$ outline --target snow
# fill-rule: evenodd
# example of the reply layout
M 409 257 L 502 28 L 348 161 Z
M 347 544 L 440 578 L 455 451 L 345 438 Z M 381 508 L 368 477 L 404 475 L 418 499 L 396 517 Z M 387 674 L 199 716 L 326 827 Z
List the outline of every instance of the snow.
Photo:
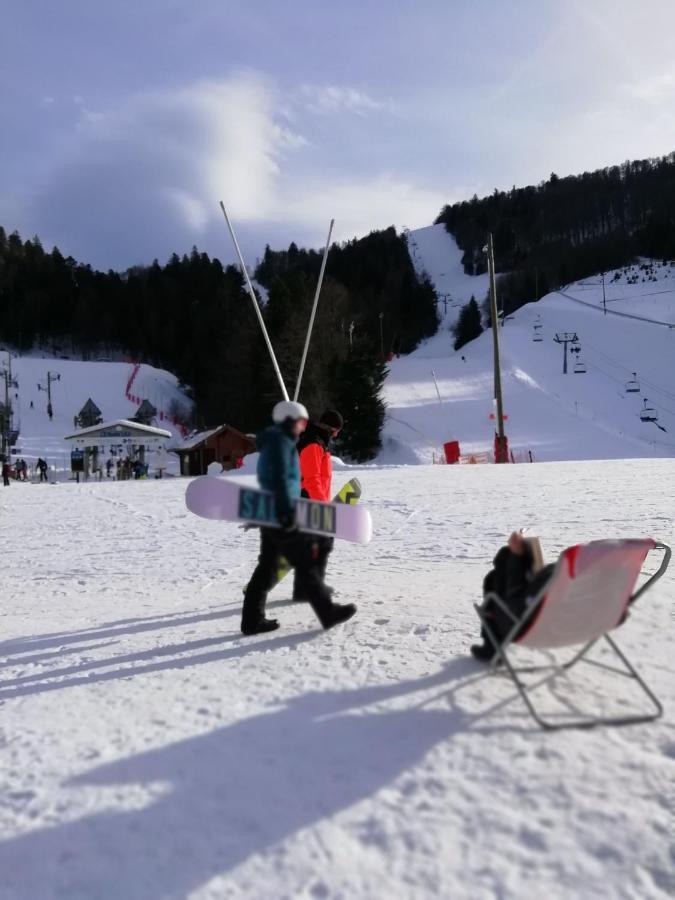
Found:
M 477 276 L 466 275 L 461 261 L 462 253 L 454 240 L 441 223 L 405 232 L 410 256 L 418 276 L 428 275 L 441 301 L 440 309 L 444 319 L 443 325 L 447 328 L 455 323 L 462 305 L 466 304 L 473 296 L 480 306 L 489 289 L 487 273 Z
M 186 480 L 48 485 L 14 484 L 0 493 L 0 537 L 3 549 L 3 603 L 0 621 L 0 897 L 4 900 L 86 900 L 165 898 L 468 898 L 472 900 L 588 897 L 663 900 L 674 895 L 675 684 L 672 639 L 675 566 L 638 604 L 616 637 L 665 706 L 665 718 L 647 726 L 552 734 L 537 730 L 504 677 L 489 675 L 466 654 L 478 628 L 472 608 L 491 558 L 511 528 L 528 524 L 539 534 L 548 559 L 570 543 L 597 538 L 650 535 L 671 544 L 675 539 L 672 512 L 673 459 L 638 459 L 513 466 L 370 468 L 340 473 L 359 476 L 377 531 L 370 547 L 339 543 L 328 573 L 342 600 L 358 602 L 358 615 L 345 626 L 323 634 L 308 606 L 289 604 L 290 581 L 277 588 L 269 605 L 283 626 L 275 634 L 243 639 L 238 631 L 242 587 L 256 562 L 256 534 L 189 516 L 183 501 Z M 544 711 L 633 709 L 637 696 L 633 685 L 588 667 L 539 692 Z M 568 308 L 561 299 L 547 327 Z
M 604 276 L 608 314 L 603 315 L 601 276 L 567 286 L 563 292 L 549 294 L 537 303 L 528 304 L 509 317 L 500 332 L 502 379 L 507 436 L 516 459 L 561 460 L 675 456 L 675 273 L 673 266 L 642 260 L 649 273 L 639 265 Z M 392 361 L 383 392 L 388 409 L 379 463 L 419 463 L 442 457 L 442 443 L 457 439 L 464 454 L 484 453 L 492 448 L 495 427 L 493 418 L 493 351 L 491 330 L 455 353 L 450 328 L 457 314 L 451 305 L 438 333 L 408 356 Z M 441 225 L 408 233 L 408 243 L 440 291 L 449 290 L 454 297 L 483 299 L 486 288 L 485 276 L 465 276 L 461 270 L 459 249 Z M 563 349 L 553 338 L 560 332 L 577 333 L 586 374 L 574 374 L 575 358 L 570 354 L 568 375 L 562 375 Z M 658 425 L 640 420 L 645 397 L 658 414 Z M 625 385 L 636 371 L 642 393 L 626 394 Z M 441 399 L 440 404 L 431 372 L 436 376 Z M 537 329 L 543 341 L 532 341 Z
M 115 362 L 95 362 L 22 356 L 12 359 L 12 373 L 19 385 L 11 394 L 15 423 L 20 424 L 20 434 L 17 444 L 16 456 L 25 458 L 30 465 L 40 457 L 46 458 L 50 466 L 62 470 L 69 470 L 71 445 L 63 439 L 75 431 L 74 419 L 90 397 L 101 411 L 104 422 L 134 417 L 139 405 L 127 398 L 127 383 L 137 367 L 131 391 L 132 396 L 149 399 L 158 411 L 157 426 L 171 432 L 180 440 L 180 430 L 167 419 L 158 417 L 161 411 L 168 418 L 176 405 L 187 414 L 191 404 L 172 373 L 147 365 L 136 367 L 131 363 Z M 46 386 L 47 372 L 60 375 L 60 379 L 52 382 L 53 420 L 47 417 L 47 393 L 38 389 L 38 384 Z M 0 365 L 7 366 L 7 353 L 1 353 Z M 175 457 L 174 468 L 178 465 Z

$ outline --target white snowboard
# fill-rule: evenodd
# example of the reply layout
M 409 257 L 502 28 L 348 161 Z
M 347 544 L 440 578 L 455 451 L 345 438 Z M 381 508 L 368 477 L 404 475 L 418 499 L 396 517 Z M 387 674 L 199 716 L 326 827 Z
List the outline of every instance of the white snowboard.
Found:
M 242 485 L 235 480 L 207 475 L 197 478 L 189 484 L 186 493 L 186 504 L 188 509 L 198 516 L 209 519 L 233 521 L 267 527 L 279 527 L 275 510 L 274 494 Z M 372 520 L 369 512 L 362 504 L 327 503 L 299 498 L 296 502 L 296 521 L 303 532 L 324 535 L 366 545 L 372 539 Z

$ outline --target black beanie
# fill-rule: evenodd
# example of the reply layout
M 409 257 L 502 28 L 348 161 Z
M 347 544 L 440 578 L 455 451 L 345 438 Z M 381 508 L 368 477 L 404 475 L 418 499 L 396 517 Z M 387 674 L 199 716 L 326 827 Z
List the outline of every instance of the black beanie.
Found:
M 329 409 L 323 413 L 320 419 L 320 425 L 333 429 L 340 430 L 343 428 L 344 422 L 342 415 L 338 411 Z

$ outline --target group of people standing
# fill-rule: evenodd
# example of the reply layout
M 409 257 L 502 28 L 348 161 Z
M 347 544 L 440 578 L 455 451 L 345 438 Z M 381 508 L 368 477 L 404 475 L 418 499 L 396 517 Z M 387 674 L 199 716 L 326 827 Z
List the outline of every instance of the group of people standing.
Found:
M 110 456 L 106 462 L 106 474 L 107 478 L 113 477 L 117 480 L 128 480 L 132 478 L 137 479 L 148 475 L 148 465 L 138 460 L 132 460 L 128 457 L 123 459 L 119 458 L 115 460 Z
M 8 459 L 2 462 L 2 477 L 4 486 L 9 486 L 12 478 L 17 481 L 28 481 L 30 476 L 28 464 L 25 459 L 21 458 L 16 460 L 13 466 Z M 39 476 L 39 482 L 48 482 L 48 465 L 44 459 L 39 458 L 35 464 L 35 471 Z
M 309 413 L 302 404 L 291 401 L 282 401 L 273 408 L 273 424 L 257 435 L 256 444 L 259 454 L 257 473 L 260 487 L 274 494 L 280 528 L 260 528 L 260 553 L 257 565 L 245 591 L 241 625 L 242 634 L 249 635 L 272 631 L 279 627 L 279 620 L 267 618 L 265 612 L 267 595 L 277 581 L 281 560 L 285 558 L 295 570 L 293 599 L 297 602 L 308 602 L 325 630 L 351 618 L 356 612 L 356 605 L 335 603 L 332 598 L 333 591 L 324 582 L 327 565 L 333 542 L 331 538 L 300 532 L 295 519 L 294 503 L 301 496 L 320 501 L 330 501 L 332 488 L 332 462 L 329 443 L 340 433 L 343 426 L 342 416 L 336 410 L 327 410 L 315 424 L 309 425 Z

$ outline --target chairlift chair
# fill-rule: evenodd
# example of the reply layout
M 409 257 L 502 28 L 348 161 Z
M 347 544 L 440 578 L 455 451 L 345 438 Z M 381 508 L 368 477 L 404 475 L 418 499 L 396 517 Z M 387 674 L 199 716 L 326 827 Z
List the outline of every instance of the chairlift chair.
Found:
M 587 374 L 587 369 L 585 363 L 581 359 L 577 359 L 573 370 L 574 374 Z
M 640 393 L 640 384 L 638 380 L 635 371 L 631 374 L 633 375 L 632 379 L 628 380 L 626 383 L 625 389 L 626 393 Z
M 658 414 L 655 408 L 649 405 L 648 399 L 644 398 L 642 411 L 641 409 L 640 413 L 640 417 L 641 421 L 646 422 L 658 422 Z

